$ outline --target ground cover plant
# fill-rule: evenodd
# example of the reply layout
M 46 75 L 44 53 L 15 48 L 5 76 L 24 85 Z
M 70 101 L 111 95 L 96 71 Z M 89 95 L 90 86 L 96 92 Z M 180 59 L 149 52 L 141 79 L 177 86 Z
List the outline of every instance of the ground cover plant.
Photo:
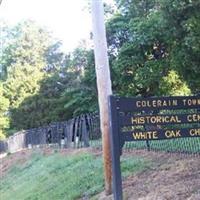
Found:
M 22 200 L 48 200 L 52 199 L 59 200 L 69 200 L 78 199 L 84 197 L 88 198 L 102 191 L 103 191 L 103 178 L 102 159 L 101 154 L 94 155 L 94 153 L 77 150 L 74 150 L 79 153 L 61 154 L 59 150 L 47 156 L 40 152 L 34 152 L 26 162 L 22 164 L 15 164 L 3 175 L 0 181 L 0 186 L 1 200 Z M 122 158 L 122 167 L 123 177 L 126 177 L 142 171 L 148 168 L 150 165 L 150 161 L 134 156 L 135 157 L 126 156 Z

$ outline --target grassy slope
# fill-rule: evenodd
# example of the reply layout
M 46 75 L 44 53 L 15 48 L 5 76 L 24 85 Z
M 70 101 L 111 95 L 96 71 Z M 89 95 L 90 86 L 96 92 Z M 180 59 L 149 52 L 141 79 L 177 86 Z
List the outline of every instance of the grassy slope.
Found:
M 84 153 L 65 155 L 60 155 L 59 153 L 55 153 L 49 156 L 43 156 L 42 154 L 34 153 L 29 161 L 22 165 L 14 166 L 12 168 L 7 174 L 7 175 L 0 180 L 0 199 L 3 200 L 73 200 L 85 196 L 89 197 L 103 190 L 103 179 L 102 160 L 100 156 L 96 156 L 86 152 Z M 145 169 L 151 164 L 147 161 L 134 157 L 124 157 L 122 163 L 123 177 Z

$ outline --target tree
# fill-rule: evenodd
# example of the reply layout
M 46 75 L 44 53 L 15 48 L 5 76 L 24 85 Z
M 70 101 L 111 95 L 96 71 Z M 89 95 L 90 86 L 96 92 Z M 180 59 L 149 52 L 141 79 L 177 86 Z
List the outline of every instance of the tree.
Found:
M 111 62 L 114 75 L 112 77 L 115 91 L 121 95 L 132 96 L 139 95 L 144 96 L 165 95 L 174 93 L 162 88 L 165 77 L 172 78 L 171 72 L 173 72 L 180 78 L 170 87 L 172 91 L 176 90 L 179 94 L 189 94 L 183 88 L 188 88 L 193 93 L 199 92 L 199 54 L 199 36 L 200 30 L 198 25 L 200 18 L 199 12 L 200 3 L 195 1 L 162 0 L 156 1 L 132 1 L 116 0 L 118 7 L 118 12 L 110 20 L 107 24 L 107 32 L 109 45 L 109 49 L 112 49 L 111 54 L 112 61 Z M 186 87 L 178 87 L 180 79 Z M 113 52 L 115 53 L 113 58 Z M 179 92 L 177 90 L 179 88 Z
M 5 40 L 5 44 L 3 51 L 2 63 L 7 74 L 3 81 L 3 96 L 10 101 L 9 110 L 10 128 L 15 130 L 26 129 L 41 126 L 49 123 L 53 121 L 61 121 L 66 120 L 83 113 L 92 112 L 97 110 L 97 94 L 94 69 L 94 56 L 91 50 L 87 50 L 83 45 L 78 47 L 70 54 L 64 54 L 61 50 L 62 43 L 52 38 L 47 31 L 38 26 L 33 21 L 28 21 L 11 28 L 6 28 Z
M 200 1 L 158 0 L 146 0 L 142 1 L 136 0 L 132 1 L 116 0 L 118 7 L 116 12 L 109 12 L 109 17 L 106 24 L 110 66 L 114 93 L 124 96 L 143 96 L 168 95 L 185 95 L 198 93 L 200 90 L 200 22 Z M 9 118 L 11 127 L 20 129 L 34 127 L 54 121 L 65 120 L 83 113 L 98 111 L 96 79 L 94 63 L 94 55 L 91 49 L 89 50 L 82 45 L 78 47 L 72 52 L 66 55 L 61 49 L 61 43 L 53 38 L 48 31 L 31 21 L 25 21 L 13 27 L 8 27 L 4 22 L 3 24 L 1 37 L 2 47 L 1 67 L 2 71 L 1 75 L 2 93 L 1 98 L 4 101 L 9 101 L 9 108 L 1 111 L 3 117 Z
M 0 105 L 0 140 L 5 138 L 6 137 L 6 133 L 5 131 L 8 127 L 9 129 L 9 119 L 8 112 L 9 104 L 9 100 L 3 96 L 3 87 L 1 82 L 0 84 L 0 100 L 1 98 Z
M 27 129 L 35 127 L 43 126 L 55 121 L 63 121 L 67 119 L 71 118 L 71 112 L 67 109 L 63 108 L 66 103 L 66 99 L 62 95 L 65 90 L 71 85 L 75 78 L 74 73 L 70 73 L 63 69 L 61 73 L 61 71 L 54 72 L 52 75 L 47 76 L 40 81 L 40 88 L 38 92 L 34 95 L 28 97 L 24 99 L 18 107 L 12 110 L 12 115 L 11 122 L 12 126 L 18 129 Z
M 26 21 L 21 23 L 10 29 L 8 28 L 6 29 L 5 44 L 6 44 L 3 48 L 3 56 L 1 60 L 3 64 L 3 67 L 7 73 L 7 77 L 4 77 L 3 86 L 3 95 L 10 101 L 9 111 L 11 119 L 11 128 L 24 128 L 31 127 L 31 125 L 38 125 L 38 121 L 36 120 L 37 114 L 34 118 L 31 114 L 27 120 L 23 117 L 27 114 L 26 110 L 30 112 L 33 105 L 26 104 L 27 99 L 36 98 L 36 97 L 40 90 L 41 85 L 52 73 L 56 72 L 65 65 L 67 59 L 64 55 L 59 49 L 61 45 L 61 43 L 54 40 L 51 36 L 48 31 L 38 26 L 34 22 L 30 21 Z M 32 123 L 26 123 L 29 118 L 29 121 L 32 116 Z M 25 105 L 25 109 L 22 109 L 21 105 Z M 21 124 L 17 123 L 20 122 Z
M 77 76 L 76 82 L 73 83 L 70 87 L 66 88 L 65 92 L 63 94 L 63 98 L 65 98 L 65 102 L 67 102 L 65 105 L 65 109 L 68 109 L 72 111 L 72 113 L 71 117 L 79 115 L 85 113 L 98 111 L 96 110 L 98 109 L 97 94 L 96 79 L 94 63 L 94 54 L 92 50 L 87 50 L 83 47 L 77 47 L 72 54 L 72 59 L 71 64 L 72 62 L 71 70 L 77 73 L 76 78 Z
M 49 44 L 49 39 L 48 32 L 46 32 L 35 24 L 34 22 L 29 21 L 20 24 L 10 30 L 10 34 L 12 37 L 9 41 L 9 45 L 6 45 L 3 51 L 3 59 L 2 57 L 4 67 L 7 72 L 7 77 L 4 83 L 5 95 L 10 101 L 10 108 L 16 108 L 23 100 L 25 98 L 31 95 L 33 95 L 39 90 L 39 86 L 38 82 L 41 80 L 44 75 L 43 69 L 46 64 L 43 55 L 47 49 Z
M 200 24 L 199 26 L 200 18 L 200 12 L 199 14 L 200 6 L 200 1 L 186 1 L 188 0 L 181 1 L 175 0 L 171 1 L 167 1 L 162 1 L 161 8 L 163 15 L 166 20 L 166 26 L 170 27 L 166 33 L 168 36 L 170 44 L 170 52 L 169 56 L 170 60 L 170 64 L 174 70 L 176 70 L 185 81 L 193 93 L 197 93 L 200 89 L 200 78 L 199 80 L 200 72 L 200 53 L 199 49 L 200 45 Z
M 12 109 L 11 122 L 11 126 L 20 129 L 26 129 L 34 127 L 42 126 L 54 121 L 63 121 L 84 113 L 93 112 L 97 110 L 97 95 L 95 79 L 94 66 L 94 56 L 92 51 L 88 51 L 83 47 L 75 49 L 75 50 L 70 57 L 68 55 L 66 61 L 60 60 L 59 62 L 51 57 L 55 58 L 57 54 L 53 56 L 55 51 L 51 52 L 49 58 L 52 62 L 48 62 L 50 67 L 45 68 L 45 71 L 48 72 L 40 81 L 38 84 L 40 86 L 38 91 L 34 95 L 28 96 L 15 108 Z M 63 62 L 69 64 L 63 64 Z

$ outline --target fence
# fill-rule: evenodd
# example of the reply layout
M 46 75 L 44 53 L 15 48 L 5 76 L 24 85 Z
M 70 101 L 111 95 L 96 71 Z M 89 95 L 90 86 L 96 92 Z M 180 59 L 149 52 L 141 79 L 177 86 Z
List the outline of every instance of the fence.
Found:
M 6 152 L 8 148 L 7 143 L 7 141 L 0 141 L 0 153 L 2 153 Z
M 97 113 L 91 113 L 82 115 L 67 121 L 60 122 L 56 122 L 52 123 L 47 126 L 36 128 L 18 132 L 4 141 L 0 141 L 0 153 L 7 152 L 15 152 L 25 148 L 31 148 L 35 146 L 52 145 L 56 145 L 62 148 L 74 147 L 75 148 L 92 146 L 90 147 L 101 147 L 101 138 L 99 116 Z M 148 141 L 126 142 L 122 150 L 129 151 L 136 149 L 145 149 L 157 151 L 173 152 L 186 153 L 191 154 L 200 155 L 200 137 L 194 138 L 182 138 L 166 140 Z
M 95 146 L 100 145 L 100 140 L 101 136 L 100 132 L 99 117 L 95 112 L 91 114 L 85 114 L 72 119 L 67 121 L 59 122 L 55 122 L 43 127 L 35 128 L 18 132 L 11 136 L 5 141 L 0 141 L 0 153 L 7 152 L 13 153 L 14 152 L 19 151 L 25 148 L 31 148 L 35 146 L 54 145 L 60 146 L 61 148 L 68 147 L 72 147 L 77 148 L 82 147 Z

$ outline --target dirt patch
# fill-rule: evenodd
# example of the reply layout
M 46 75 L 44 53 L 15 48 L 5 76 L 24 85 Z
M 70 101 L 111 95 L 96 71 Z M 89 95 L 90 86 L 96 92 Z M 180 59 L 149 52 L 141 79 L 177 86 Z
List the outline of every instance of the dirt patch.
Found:
M 14 165 L 20 164 L 24 164 L 29 158 L 31 156 L 32 152 L 31 150 L 23 150 L 12 154 L 8 154 L 8 155 L 2 158 L 0 158 L 0 177 L 3 177 L 10 168 Z
M 123 181 L 123 195 L 125 200 L 188 200 L 200 200 L 200 158 L 186 155 L 175 154 L 161 153 L 142 151 L 136 151 L 134 152 L 124 153 L 123 156 L 131 155 L 134 156 L 138 156 L 149 160 L 153 163 L 152 167 L 144 172 L 129 177 Z M 100 200 L 112 200 L 113 196 L 111 195 L 106 198 L 103 192 L 94 198 Z

